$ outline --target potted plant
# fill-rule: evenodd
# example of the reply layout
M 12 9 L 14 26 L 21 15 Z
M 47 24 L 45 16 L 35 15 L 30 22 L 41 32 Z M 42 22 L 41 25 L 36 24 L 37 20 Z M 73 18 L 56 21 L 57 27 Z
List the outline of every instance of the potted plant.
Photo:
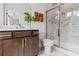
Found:
M 24 12 L 25 18 L 24 16 L 25 20 L 26 22 L 27 20 L 27 22 L 30 26 L 31 29 L 31 22 L 34 21 L 35 18 L 28 12 L 26 12 L 28 11 Z

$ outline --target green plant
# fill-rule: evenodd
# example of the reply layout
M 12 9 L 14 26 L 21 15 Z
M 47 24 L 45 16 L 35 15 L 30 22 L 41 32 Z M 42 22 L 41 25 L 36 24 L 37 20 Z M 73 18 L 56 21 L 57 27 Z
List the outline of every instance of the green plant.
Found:
M 25 17 L 25 21 L 28 21 L 26 22 L 31 23 L 33 21 L 34 21 L 35 18 L 33 16 L 32 17 L 30 13 L 26 11 L 27 12 L 24 12 Z

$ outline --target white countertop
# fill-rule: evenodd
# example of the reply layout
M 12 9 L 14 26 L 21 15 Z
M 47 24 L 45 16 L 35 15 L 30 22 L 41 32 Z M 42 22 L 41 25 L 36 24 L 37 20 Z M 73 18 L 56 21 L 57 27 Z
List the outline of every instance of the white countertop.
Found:
M 20 28 L 16 29 L 0 29 L 0 31 L 13 31 L 24 30 L 37 30 L 39 29 L 31 28 Z

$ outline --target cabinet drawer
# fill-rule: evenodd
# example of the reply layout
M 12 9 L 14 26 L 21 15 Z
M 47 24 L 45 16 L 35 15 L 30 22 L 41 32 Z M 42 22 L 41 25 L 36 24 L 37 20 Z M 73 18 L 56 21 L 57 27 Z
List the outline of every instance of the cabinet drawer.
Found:
M 39 33 L 39 31 L 37 30 L 35 31 L 34 32 L 33 30 L 32 35 L 38 35 Z
M 31 36 L 31 31 L 20 31 L 22 32 L 19 31 L 17 32 L 13 32 L 13 36 L 14 38 L 19 37 Z
M 7 39 L 12 38 L 12 36 L 11 32 L 0 32 L 0 39 Z

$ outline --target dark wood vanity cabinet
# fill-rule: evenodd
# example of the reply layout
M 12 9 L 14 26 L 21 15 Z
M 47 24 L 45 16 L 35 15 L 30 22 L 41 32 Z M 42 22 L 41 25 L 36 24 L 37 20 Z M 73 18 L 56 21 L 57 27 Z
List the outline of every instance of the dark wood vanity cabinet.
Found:
M 38 55 L 39 49 L 39 34 L 38 30 L 34 30 L 26 31 L 28 30 L 24 31 L 14 31 L 4 32 L 0 32 L 0 55 L 7 56 L 33 56 Z

